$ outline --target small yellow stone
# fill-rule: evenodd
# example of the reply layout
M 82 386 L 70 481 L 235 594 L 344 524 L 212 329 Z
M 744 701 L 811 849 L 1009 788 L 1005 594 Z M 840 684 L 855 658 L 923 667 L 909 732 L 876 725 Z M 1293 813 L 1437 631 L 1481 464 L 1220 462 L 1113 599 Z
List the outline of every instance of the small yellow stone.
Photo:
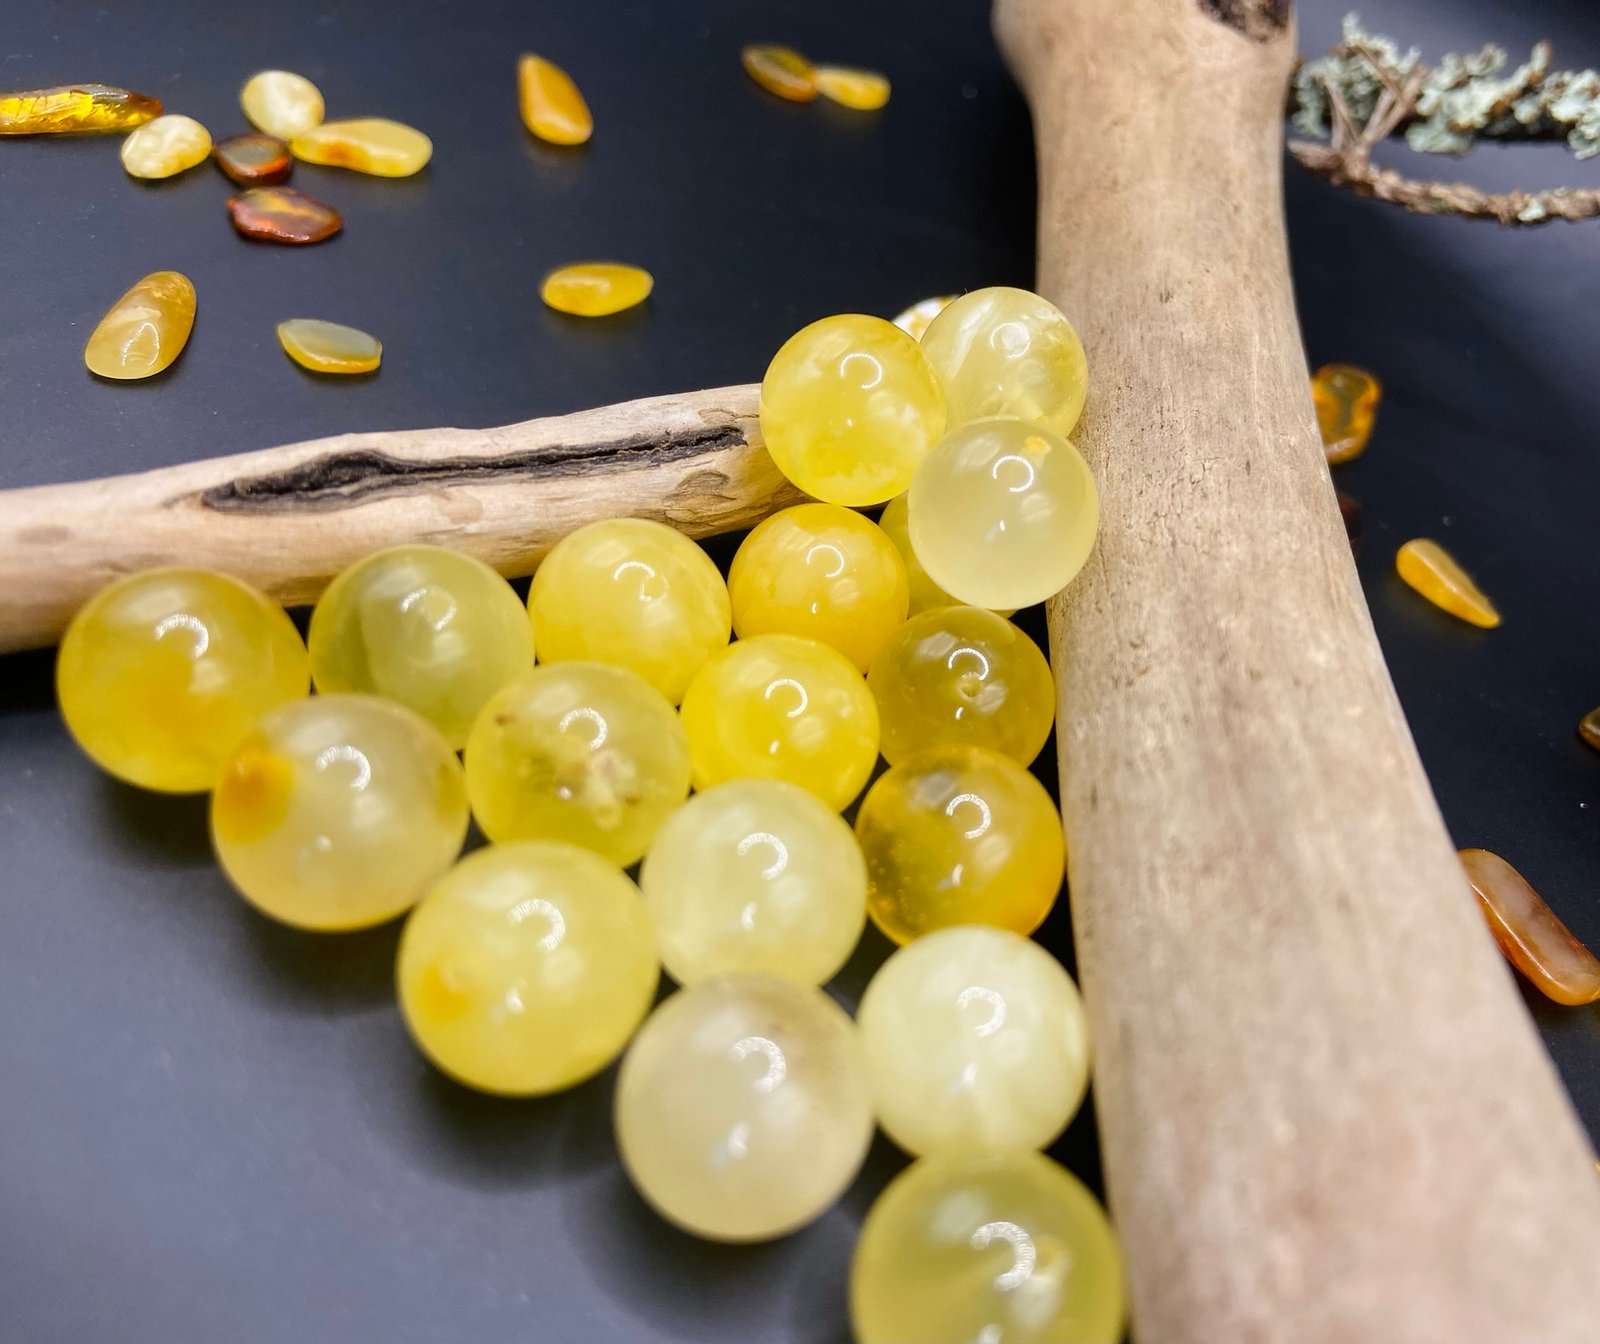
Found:
M 143 379 L 163 371 L 175 361 L 189 338 L 196 314 L 196 292 L 189 278 L 175 271 L 161 271 L 145 276 L 114 304 L 91 333 L 83 355 L 88 369 L 101 377 L 123 380 Z
M 820 65 L 814 69 L 815 86 L 820 93 L 831 100 L 853 110 L 870 111 L 882 108 L 889 100 L 891 89 L 889 80 L 879 72 L 838 66 Z
M 1498 627 L 1502 619 L 1490 600 L 1450 554 L 1436 542 L 1426 539 L 1414 539 L 1401 546 L 1396 558 L 1396 569 L 1402 580 L 1429 601 L 1443 610 L 1473 625 L 1487 629 Z
M 376 338 L 355 328 L 318 319 L 296 318 L 279 322 L 277 332 L 281 345 L 291 359 L 302 367 L 317 373 L 346 375 L 367 373 L 377 369 L 381 361 L 382 345 Z
M 577 85 L 565 71 L 532 53 L 521 56 L 518 65 L 519 104 L 524 125 L 535 136 L 551 144 L 570 146 L 588 142 L 593 132 L 593 117 Z
M 260 130 L 283 140 L 290 140 L 320 124 L 324 115 L 324 98 L 317 86 L 301 75 L 281 70 L 265 70 L 251 77 L 241 89 L 241 106 L 248 120 Z
M 138 179 L 155 180 L 167 178 L 203 163 L 211 154 L 212 140 L 206 128 L 193 118 L 176 114 L 167 114 L 156 118 L 135 129 L 124 139 L 121 150 L 121 160 L 128 174 Z
M 585 317 L 607 316 L 636 306 L 649 296 L 653 288 L 653 276 L 644 269 L 626 264 L 609 262 L 574 263 L 550 272 L 542 282 L 541 297 L 548 306 L 563 313 Z
M 359 118 L 323 123 L 291 138 L 291 149 L 296 158 L 309 163 L 347 168 L 372 175 L 386 177 L 408 177 L 420 171 L 430 160 L 433 148 L 431 140 L 422 132 L 402 123 L 383 118 Z

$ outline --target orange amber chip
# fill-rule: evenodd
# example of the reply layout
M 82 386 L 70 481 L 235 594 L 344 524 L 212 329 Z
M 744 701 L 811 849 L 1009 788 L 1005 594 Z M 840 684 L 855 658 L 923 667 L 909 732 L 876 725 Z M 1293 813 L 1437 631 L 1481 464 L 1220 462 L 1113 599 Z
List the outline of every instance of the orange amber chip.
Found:
M 96 84 L 81 84 L 10 93 L 0 93 L 0 134 L 35 134 L 127 130 L 144 124 L 162 113 L 163 105 L 159 99 L 116 87 Z
M 1517 871 L 1502 858 L 1484 849 L 1460 850 L 1459 857 L 1498 946 L 1509 961 L 1546 996 L 1561 1004 L 1580 1005 L 1600 1000 L 1600 961 L 1577 939 Z
M 332 207 L 289 187 L 256 187 L 228 200 L 227 207 L 236 230 L 245 237 L 255 240 L 297 245 L 316 243 L 337 234 L 342 228 L 342 216 Z
M 591 138 L 593 130 L 592 115 L 578 87 L 566 72 L 552 63 L 534 54 L 524 54 L 518 62 L 518 87 L 521 116 L 527 129 L 538 138 L 552 144 L 570 146 L 585 143 Z
M 854 110 L 871 111 L 883 107 L 889 99 L 891 90 L 890 81 L 884 76 L 874 71 L 827 65 L 815 67 L 814 75 L 817 91 L 832 101 Z
M 288 144 L 274 137 L 257 132 L 232 136 L 217 142 L 213 148 L 213 156 L 220 170 L 234 182 L 247 187 L 273 185 L 283 182 L 289 176 L 293 163 Z
M 1448 552 L 1436 542 L 1428 539 L 1414 539 L 1404 544 L 1397 553 L 1396 569 L 1402 580 L 1433 604 L 1467 622 L 1481 628 L 1496 628 L 1502 619 L 1490 600 Z
M 791 48 L 774 44 L 750 44 L 741 50 L 741 61 L 745 70 L 756 83 L 773 94 L 791 101 L 806 102 L 814 100 L 818 94 L 817 72 L 810 62 Z
M 1581 739 L 1596 750 L 1600 750 L 1600 706 L 1584 716 L 1577 727 Z
M 1320 431 L 1329 465 L 1335 465 L 1351 460 L 1364 452 L 1371 433 L 1381 393 L 1381 384 L 1373 374 L 1356 366 L 1341 364 L 1328 364 L 1319 368 L 1312 376 L 1311 387 Z

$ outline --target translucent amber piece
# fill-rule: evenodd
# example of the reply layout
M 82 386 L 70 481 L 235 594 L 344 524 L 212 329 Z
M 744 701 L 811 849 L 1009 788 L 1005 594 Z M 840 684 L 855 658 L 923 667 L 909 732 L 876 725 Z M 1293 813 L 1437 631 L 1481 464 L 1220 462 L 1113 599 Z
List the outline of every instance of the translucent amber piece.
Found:
M 857 1344 L 1108 1344 L 1122 1338 L 1124 1318 L 1123 1266 L 1118 1242 L 1098 1201 L 1074 1176 L 1045 1156 L 1022 1148 L 962 1148 L 920 1159 L 892 1181 L 868 1211 L 855 1249 L 850 1280 L 850 1312 Z
M 382 345 L 377 339 L 359 329 L 318 319 L 296 318 L 279 322 L 276 333 L 284 350 L 294 362 L 311 371 L 324 374 L 351 375 L 368 373 L 377 369 L 381 363 Z
M 1346 364 L 1327 364 L 1316 370 L 1311 381 L 1313 399 L 1327 460 L 1330 465 L 1337 465 L 1359 456 L 1367 447 L 1381 394 L 1381 385 L 1376 377 L 1366 370 Z
M 955 300 L 955 295 L 944 295 L 921 300 L 905 309 L 893 319 L 893 324 L 915 339 L 920 339 L 934 319 Z
M 934 583 L 920 563 L 910 542 L 908 519 L 908 494 L 902 494 L 889 501 L 879 519 L 879 527 L 893 542 L 906 567 L 910 588 L 910 615 L 949 605 L 959 605 L 958 600 Z M 997 614 L 1008 617 L 1013 614 L 1013 609 L 998 609 Z
M 340 167 L 382 177 L 407 177 L 419 172 L 430 160 L 433 148 L 431 140 L 422 132 L 404 124 L 383 118 L 359 118 L 324 123 L 294 135 L 290 142 L 294 157 L 309 163 Z
M 320 124 L 324 115 L 324 98 L 317 86 L 303 76 L 288 71 L 269 70 L 257 72 L 241 88 L 241 106 L 248 120 L 260 130 L 281 140 L 288 141 Z
M 616 262 L 585 262 L 561 267 L 546 275 L 541 286 L 541 297 L 550 308 L 571 315 L 589 317 L 607 316 L 637 306 L 649 296 L 653 288 L 653 276 L 643 268 Z
M 1490 851 L 1466 848 L 1458 854 L 1498 946 L 1509 961 L 1546 996 L 1561 1004 L 1580 1005 L 1600 1000 L 1600 960 L 1566 928 L 1560 919 L 1511 865 Z
M 96 84 L 80 84 L 11 93 L 0 93 L 0 135 L 105 131 L 124 130 L 144 124 L 161 114 L 163 105 L 159 99 L 116 87 Z
M 213 155 L 221 171 L 234 182 L 247 187 L 275 185 L 284 181 L 292 170 L 292 159 L 287 144 L 273 136 L 249 133 L 232 136 L 217 142 L 213 149 Z
M 827 65 L 814 68 L 814 81 L 817 91 L 829 99 L 853 110 L 872 111 L 883 107 L 889 99 L 891 90 L 890 82 L 885 76 L 874 71 Z
M 135 129 L 124 139 L 120 153 L 123 165 L 129 175 L 139 179 L 156 180 L 167 178 L 192 168 L 205 161 L 213 149 L 210 134 L 202 124 L 187 116 L 168 114 L 156 118 Z
M 518 62 L 518 88 L 520 109 L 524 124 L 533 135 L 551 144 L 570 146 L 588 142 L 593 132 L 592 115 L 578 87 L 566 72 L 552 63 L 534 54 L 524 54 Z
M 1501 617 L 1491 602 L 1448 552 L 1436 542 L 1426 539 L 1414 539 L 1404 544 L 1396 555 L 1396 569 L 1402 580 L 1434 605 L 1471 624 L 1483 628 L 1495 628 L 1501 624 Z
M 755 82 L 768 91 L 787 100 L 798 102 L 813 101 L 818 94 L 817 72 L 810 62 L 791 48 L 774 44 L 750 44 L 741 49 L 741 61 L 745 70 Z
M 1578 726 L 1578 732 L 1581 739 L 1596 750 L 1600 750 L 1600 706 L 1584 716 Z
M 342 216 L 335 208 L 287 186 L 252 188 L 228 200 L 227 207 L 234 227 L 242 235 L 253 240 L 293 245 L 313 244 L 334 236 L 342 229 Z
M 102 377 L 123 380 L 146 378 L 164 371 L 178 358 L 192 331 L 196 308 L 196 292 L 188 277 L 171 270 L 148 274 L 117 301 L 96 326 L 85 347 L 84 359 L 89 371 Z

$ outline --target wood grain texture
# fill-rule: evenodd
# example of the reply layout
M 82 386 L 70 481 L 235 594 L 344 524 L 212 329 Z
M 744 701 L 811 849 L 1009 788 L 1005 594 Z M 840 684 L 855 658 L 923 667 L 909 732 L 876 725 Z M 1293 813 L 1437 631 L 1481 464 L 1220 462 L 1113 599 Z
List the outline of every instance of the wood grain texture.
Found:
M 1405 725 L 1366 612 L 1315 427 L 1287 265 L 1280 194 L 1284 91 L 1295 49 L 1290 28 L 1235 13 L 1246 0 L 999 0 L 996 28 L 1033 105 L 1040 166 L 1039 287 L 1078 323 L 1091 360 L 1091 393 L 1079 440 L 1102 485 L 1102 522 L 1096 556 L 1050 612 L 1075 940 L 1097 1042 L 1096 1091 L 1112 1208 L 1127 1248 L 1135 1332 L 1144 1341 L 1574 1341 L 1592 1340 L 1600 1320 L 1600 1186 L 1584 1136 L 1470 895 Z
M 755 385 L 639 401 L 489 430 L 447 429 L 349 435 L 104 480 L 0 493 L 0 651 L 50 644 L 86 597 L 123 573 L 167 565 L 201 566 L 235 574 L 288 604 L 310 602 L 341 568 L 372 551 L 403 542 L 437 542 L 475 555 L 509 576 L 527 575 L 553 542 L 590 520 L 622 516 L 652 517 L 698 537 L 743 527 L 802 497 L 774 467 L 760 439 Z

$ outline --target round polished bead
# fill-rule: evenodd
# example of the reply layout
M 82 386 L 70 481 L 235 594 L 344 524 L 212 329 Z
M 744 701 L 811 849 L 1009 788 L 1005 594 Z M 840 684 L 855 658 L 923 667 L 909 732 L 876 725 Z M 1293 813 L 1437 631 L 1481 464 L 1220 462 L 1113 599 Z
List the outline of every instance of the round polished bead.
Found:
M 942 589 L 929 578 L 910 543 L 908 524 L 907 494 L 902 493 L 887 503 L 879 519 L 880 530 L 890 538 L 901 558 L 907 572 L 909 597 L 908 614 L 913 615 L 942 606 L 956 604 L 956 599 Z

